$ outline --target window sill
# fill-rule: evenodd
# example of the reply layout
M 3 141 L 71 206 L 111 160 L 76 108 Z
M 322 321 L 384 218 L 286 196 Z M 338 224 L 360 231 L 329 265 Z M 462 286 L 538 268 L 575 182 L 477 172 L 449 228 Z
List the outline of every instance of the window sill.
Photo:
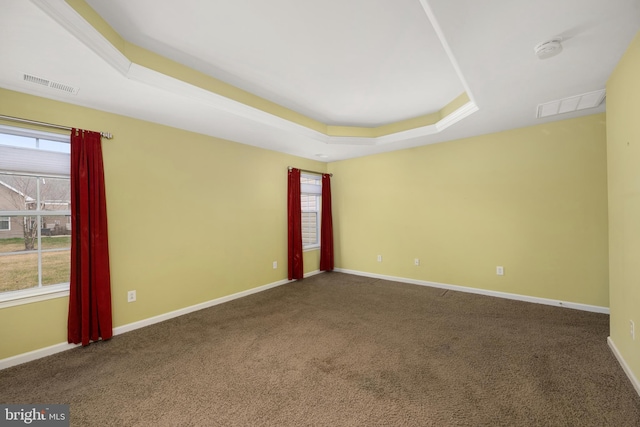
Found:
M 315 245 L 313 246 L 308 246 L 303 248 L 303 252 L 314 251 L 314 250 L 318 250 L 320 249 L 320 245 Z
M 38 288 L 14 291 L 6 292 L 0 294 L 0 309 L 15 306 L 69 296 L 69 284 L 60 284 L 58 285 L 52 285 L 42 288 Z

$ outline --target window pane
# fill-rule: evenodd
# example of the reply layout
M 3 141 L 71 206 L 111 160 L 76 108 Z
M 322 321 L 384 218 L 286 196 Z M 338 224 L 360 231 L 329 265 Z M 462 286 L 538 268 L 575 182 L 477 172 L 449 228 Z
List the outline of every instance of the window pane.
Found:
M 54 210 L 70 210 L 70 180 L 65 178 L 40 178 L 40 203 L 41 209 L 49 211 Z M 57 218 L 57 220 L 61 220 L 61 218 Z
M 70 279 L 70 250 L 63 250 L 65 251 L 47 252 L 42 252 L 42 286 L 64 283 L 68 283 Z M 52 240 L 56 238 L 48 238 Z
M 43 150 L 61 152 L 66 153 L 70 153 L 70 144 L 57 141 L 52 141 L 43 139 L 39 139 L 39 148 Z
M 321 185 L 321 179 L 322 179 L 320 175 L 314 175 L 302 174 L 301 177 L 301 184 L 306 184 Z
M 10 230 L 0 230 L 0 255 L 10 252 L 19 252 L 27 250 L 34 250 L 38 248 L 37 235 L 37 221 L 36 217 L 13 216 L 9 217 Z
M 303 246 L 314 244 L 318 243 L 317 232 L 317 220 L 318 216 L 317 212 L 302 212 L 302 236 Z
M 0 256 L 0 292 L 9 291 L 32 288 L 38 286 L 38 253 L 20 254 L 4 255 Z
M 41 236 L 41 246 L 43 250 L 54 249 L 70 249 L 71 245 L 71 236 L 68 235 L 64 236 Z
M 305 194 L 301 194 L 301 207 L 303 211 L 317 211 L 318 203 L 317 205 L 317 200 L 318 196 L 316 195 Z
M 36 148 L 36 140 L 35 138 L 19 136 L 1 133 L 0 134 L 0 144 L 28 148 Z
M 36 177 L 27 176 L 0 174 L 0 210 L 31 210 L 36 208 L 35 204 L 36 196 Z
M 42 246 L 44 250 L 49 248 L 45 245 L 46 237 L 55 237 L 62 238 L 65 236 L 70 236 L 71 232 L 71 222 L 70 215 L 43 215 L 41 218 L 41 226 Z
M 53 140 L 39 138 L 38 135 L 30 136 L 22 136 L 4 133 L 0 133 L 0 144 L 17 147 L 43 150 L 66 153 L 70 153 L 70 145 L 69 143 Z

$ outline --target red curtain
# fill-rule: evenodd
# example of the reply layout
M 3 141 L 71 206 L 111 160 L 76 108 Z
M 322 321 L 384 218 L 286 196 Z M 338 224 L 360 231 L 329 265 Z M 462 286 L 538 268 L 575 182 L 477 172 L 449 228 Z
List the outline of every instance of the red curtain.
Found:
M 303 259 L 302 240 L 301 209 L 301 195 L 300 176 L 301 174 L 299 169 L 291 168 L 288 173 L 288 280 L 303 279 Z
M 321 231 L 320 264 L 320 271 L 330 271 L 334 269 L 334 255 L 333 232 L 332 219 L 331 196 L 331 183 L 329 174 L 322 174 L 322 196 Z
M 68 328 L 68 342 L 77 344 L 88 345 L 90 341 L 105 340 L 112 337 L 112 318 L 106 208 L 103 165 L 100 134 L 96 132 L 72 129 L 71 136 L 71 219 L 72 225 L 70 290 Z

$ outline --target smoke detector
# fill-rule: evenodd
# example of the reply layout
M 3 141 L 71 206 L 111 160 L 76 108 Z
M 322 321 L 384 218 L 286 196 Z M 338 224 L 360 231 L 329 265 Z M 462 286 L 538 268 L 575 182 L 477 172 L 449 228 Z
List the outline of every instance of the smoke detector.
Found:
M 541 43 L 540 43 L 534 47 L 534 51 L 539 59 L 546 59 L 559 54 L 562 50 L 561 38 L 555 38 Z

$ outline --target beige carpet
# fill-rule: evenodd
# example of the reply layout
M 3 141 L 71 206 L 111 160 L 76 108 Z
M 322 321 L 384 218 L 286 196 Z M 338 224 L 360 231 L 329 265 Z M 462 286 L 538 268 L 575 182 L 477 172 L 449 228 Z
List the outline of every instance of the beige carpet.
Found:
M 70 403 L 73 426 L 552 426 L 640 426 L 640 399 L 607 346 L 609 316 L 335 273 L 327 273 L 112 338 L 110 341 L 75 349 L 0 372 L 0 403 Z

